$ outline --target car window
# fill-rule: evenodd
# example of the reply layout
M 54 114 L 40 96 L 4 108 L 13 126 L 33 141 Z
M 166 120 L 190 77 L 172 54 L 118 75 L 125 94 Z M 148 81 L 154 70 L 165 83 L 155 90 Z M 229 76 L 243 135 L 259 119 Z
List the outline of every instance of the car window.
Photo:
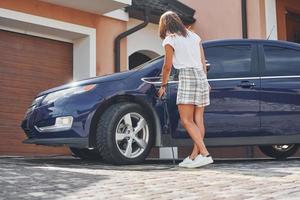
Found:
M 264 76 L 274 76 L 293 75 L 300 75 L 300 51 L 292 49 L 280 47 L 272 46 L 266 46 L 268 45 L 264 46 L 265 63 L 265 67 L 262 72 L 263 77 Z
M 173 65 L 170 73 L 170 76 L 173 81 L 178 81 L 179 70 L 175 68 L 174 67 Z
M 174 68 L 173 64 L 171 70 L 168 81 L 178 81 L 179 70 L 175 68 Z M 162 76 L 162 70 L 159 75 L 161 78 Z
M 130 71 L 134 71 L 147 68 L 147 67 L 151 67 L 153 63 L 154 64 L 158 62 L 161 62 L 163 60 L 163 56 L 159 56 L 157 57 L 152 59 L 138 66 L 131 69 L 130 70 Z
M 228 45 L 224 46 L 220 46 L 208 47 L 205 50 L 205 55 L 206 59 L 210 65 L 208 73 L 208 78 L 232 78 L 252 76 L 254 73 L 252 67 L 251 69 L 253 59 L 251 59 L 253 54 L 251 45 Z

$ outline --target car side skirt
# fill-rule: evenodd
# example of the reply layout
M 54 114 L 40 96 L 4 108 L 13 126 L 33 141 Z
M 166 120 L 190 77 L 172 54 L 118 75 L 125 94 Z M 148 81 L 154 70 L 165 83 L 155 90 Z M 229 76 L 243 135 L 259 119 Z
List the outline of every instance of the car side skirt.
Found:
M 263 145 L 284 144 L 300 144 L 300 134 L 298 135 L 274 136 L 267 136 L 239 137 L 231 137 L 209 138 L 205 138 L 204 141 L 207 147 L 216 147 L 237 146 L 258 145 Z M 169 135 L 163 135 L 162 142 L 163 140 L 163 146 L 192 146 L 193 142 L 191 138 L 177 139 L 171 138 L 171 136 Z
M 51 146 L 61 146 L 65 145 L 71 147 L 84 148 L 88 148 L 88 138 L 45 138 L 39 139 L 33 138 L 35 139 L 28 139 L 23 141 L 23 143 L 28 144 L 33 144 Z
M 248 137 L 233 137 L 211 138 L 205 138 L 204 141 L 207 147 L 217 147 L 236 146 L 259 145 L 287 144 L 300 144 L 300 135 L 290 135 L 288 136 L 270 136 Z M 65 145 L 70 147 L 85 148 L 89 148 L 88 142 L 88 138 L 43 138 L 41 139 L 28 139 L 22 142 L 26 144 L 31 144 L 51 146 L 61 146 Z M 173 146 L 192 146 L 193 142 L 191 138 L 177 139 L 171 138 L 171 135 L 162 135 L 162 146 L 166 147 Z

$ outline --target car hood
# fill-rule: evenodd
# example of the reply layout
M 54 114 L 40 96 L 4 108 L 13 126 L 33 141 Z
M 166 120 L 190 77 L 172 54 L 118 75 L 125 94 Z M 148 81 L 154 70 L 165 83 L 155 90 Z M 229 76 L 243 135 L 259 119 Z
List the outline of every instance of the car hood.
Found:
M 56 87 L 49 89 L 38 94 L 37 96 L 41 96 L 44 95 L 61 90 L 76 86 L 87 85 L 92 84 L 96 84 L 104 82 L 114 81 L 126 79 L 127 78 L 133 74 L 137 72 L 137 70 L 132 70 L 130 71 L 120 72 L 106 75 L 93 77 L 69 83 Z

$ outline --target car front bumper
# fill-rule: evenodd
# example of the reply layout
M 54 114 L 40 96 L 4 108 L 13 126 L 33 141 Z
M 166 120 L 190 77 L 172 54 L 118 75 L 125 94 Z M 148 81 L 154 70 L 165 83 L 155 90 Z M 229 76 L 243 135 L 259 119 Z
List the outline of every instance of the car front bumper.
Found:
M 38 105 L 34 108 L 29 110 L 26 114 L 21 124 L 21 127 L 24 131 L 28 139 L 23 142 L 25 143 L 56 146 L 65 145 L 75 147 L 88 147 L 88 139 L 92 118 L 97 108 L 99 102 L 95 101 L 82 101 L 82 99 L 78 100 L 73 99 L 69 100 L 63 100 L 51 104 L 45 105 Z

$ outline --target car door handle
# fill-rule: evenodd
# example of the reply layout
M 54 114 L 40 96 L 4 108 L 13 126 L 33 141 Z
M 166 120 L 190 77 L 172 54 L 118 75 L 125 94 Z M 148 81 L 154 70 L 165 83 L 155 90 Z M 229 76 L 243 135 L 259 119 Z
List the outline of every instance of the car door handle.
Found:
M 162 82 L 162 80 L 161 82 L 162 77 L 145 77 L 141 78 L 142 81 L 153 85 L 156 86 L 161 86 Z M 168 84 L 177 83 L 179 83 L 179 81 L 175 79 L 176 80 L 172 80 L 171 77 L 170 78 L 171 80 L 168 80 Z
M 256 84 L 252 82 L 246 81 L 242 81 L 236 86 L 244 88 L 252 88 L 256 86 Z

